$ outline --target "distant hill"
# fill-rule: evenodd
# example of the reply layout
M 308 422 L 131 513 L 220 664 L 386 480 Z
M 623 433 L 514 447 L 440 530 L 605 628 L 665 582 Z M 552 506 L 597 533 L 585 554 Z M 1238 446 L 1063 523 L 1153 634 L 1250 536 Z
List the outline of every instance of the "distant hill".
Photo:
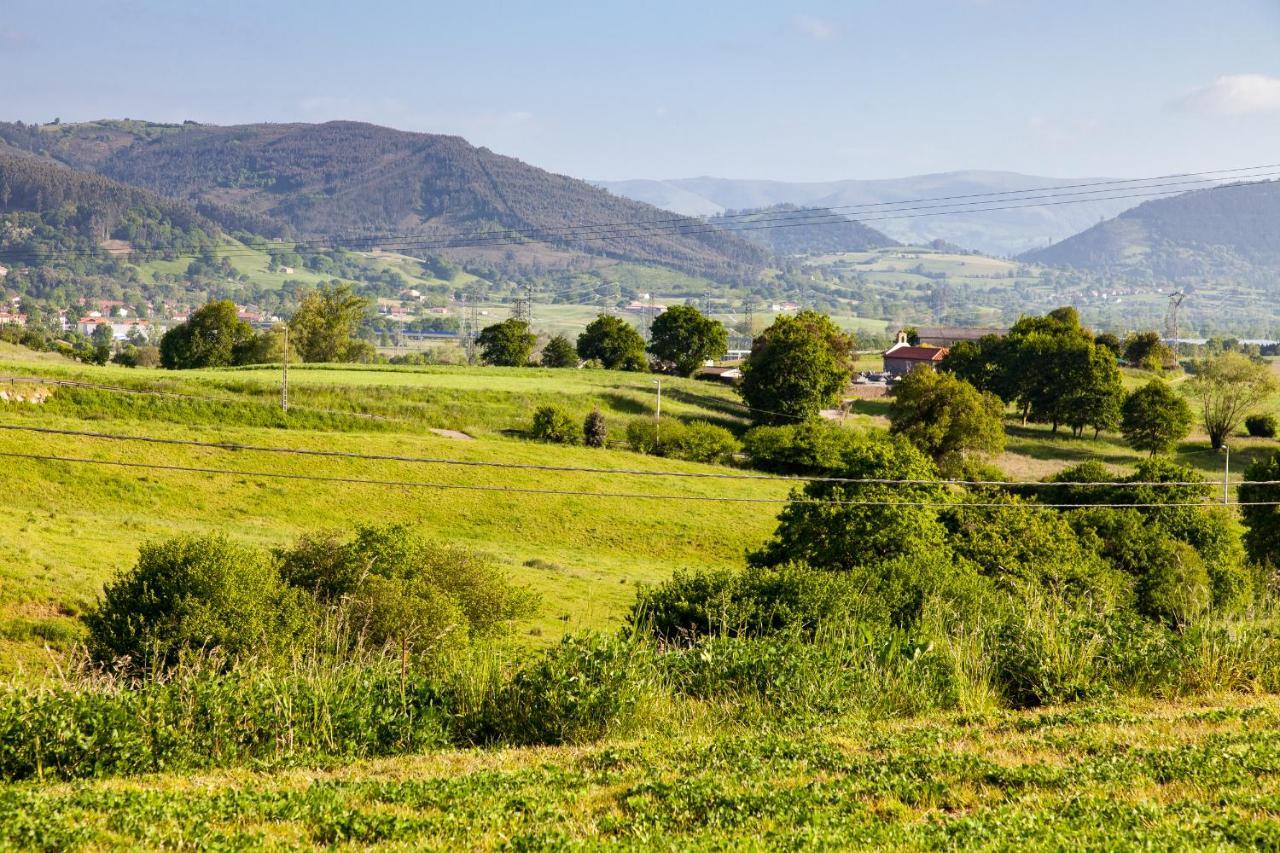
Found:
M 1051 246 L 1025 253 L 1022 259 L 1048 265 L 1067 266 L 1086 271 L 1137 275 L 1165 280 L 1227 278 L 1254 278 L 1274 282 L 1280 267 L 1280 181 L 1238 184 L 1195 191 L 1169 198 L 1149 201 Z
M 897 241 L 876 230 L 823 208 L 783 204 L 750 211 L 733 211 L 709 219 L 710 223 L 753 242 L 780 257 L 862 251 L 900 245 Z
M 58 266 L 85 269 L 97 259 L 108 259 L 108 248 L 117 253 L 130 251 L 196 249 L 215 241 L 220 228 L 189 205 L 97 175 L 89 174 L 0 144 L 0 258 L 15 264 L 42 266 L 56 261 Z
M 1013 255 L 1074 234 L 1131 206 L 1131 202 L 1095 200 L 1075 204 L 985 212 L 974 212 L 900 219 L 876 219 L 885 215 L 871 207 L 840 209 L 853 205 L 873 205 L 906 200 L 1025 190 L 1040 187 L 1056 187 L 1096 179 L 1082 178 L 1061 179 L 991 171 L 960 171 L 892 179 L 797 183 L 705 177 L 675 180 L 598 182 L 600 186 L 627 197 L 690 215 L 710 216 L 728 209 L 755 209 L 781 204 L 835 208 L 848 215 L 869 220 L 868 224 L 905 244 L 924 245 L 935 239 L 997 255 Z
M 460 137 L 404 132 L 362 123 L 264 124 L 224 127 L 194 124 L 161 125 L 132 121 L 104 121 L 83 124 L 34 127 L 0 123 L 0 139 L 30 151 L 192 204 L 230 227 L 264 232 L 269 222 L 297 236 L 414 234 L 419 243 L 487 231 L 516 230 L 545 237 L 552 245 L 575 252 L 670 268 L 724 280 L 752 277 L 767 260 L 761 249 L 737 237 L 708 229 L 697 220 L 673 223 L 671 213 L 610 194 L 585 182 L 548 172 L 471 145 Z M 526 249 L 499 233 L 486 248 L 459 247 L 456 253 L 495 256 L 514 261 Z M 642 222 L 663 219 L 664 226 L 565 231 L 585 224 Z M 683 223 L 692 233 L 670 233 Z

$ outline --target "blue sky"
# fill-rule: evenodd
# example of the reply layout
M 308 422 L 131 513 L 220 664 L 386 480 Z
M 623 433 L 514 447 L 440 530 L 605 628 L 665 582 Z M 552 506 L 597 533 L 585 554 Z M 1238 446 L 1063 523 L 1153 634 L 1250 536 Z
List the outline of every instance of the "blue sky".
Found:
M 554 171 L 595 179 L 713 176 L 794 180 L 885 177 L 968 168 L 1001 169 L 1057 176 L 1131 176 L 1280 162 L 1280 0 L 917 0 L 783 3 L 652 0 L 624 5 L 602 2 L 245 2 L 6 0 L 0 22 L 0 118 L 39 121 L 121 117 L 225 123 L 359 119 L 411 130 L 452 133 Z

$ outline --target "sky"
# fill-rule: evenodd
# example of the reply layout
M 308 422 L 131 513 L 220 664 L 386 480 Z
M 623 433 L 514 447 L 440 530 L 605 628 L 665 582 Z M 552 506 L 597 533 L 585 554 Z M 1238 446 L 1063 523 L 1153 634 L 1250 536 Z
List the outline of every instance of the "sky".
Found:
M 801 181 L 891 177 L 965 169 L 996 169 L 1059 177 L 1132 177 L 1280 162 L 1280 0 L 919 0 L 820 2 L 655 0 L 625 4 L 601 2 L 404 2 L 115 0 L 5 0 L 0 23 L 0 119 L 40 122 L 124 117 L 223 124 L 354 119 L 415 131 L 449 133 L 553 171 L 595 180 L 713 176 Z

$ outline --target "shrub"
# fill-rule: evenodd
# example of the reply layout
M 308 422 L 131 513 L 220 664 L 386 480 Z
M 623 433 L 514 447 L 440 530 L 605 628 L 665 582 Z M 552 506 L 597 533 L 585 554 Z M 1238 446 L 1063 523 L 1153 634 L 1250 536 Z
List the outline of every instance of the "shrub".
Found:
M 571 417 L 561 410 L 551 406 L 541 406 L 534 413 L 531 429 L 531 436 L 538 440 L 554 443 L 575 444 L 581 440 L 581 434 L 577 425 Z
M 1277 420 L 1274 415 L 1265 414 L 1261 415 L 1252 415 L 1245 418 L 1245 425 L 1248 435 L 1255 437 L 1274 438 L 1277 432 Z
M 728 430 L 703 421 L 695 421 L 670 429 L 668 424 L 663 426 L 660 436 L 659 451 L 664 456 L 691 461 L 709 463 L 721 463 L 730 461 L 739 449 L 738 442 Z
M 997 683 L 1008 701 L 1016 707 L 1030 707 L 1105 696 L 1110 692 L 1105 670 L 1104 649 L 1107 638 L 1103 620 L 1098 613 L 1075 605 L 1056 595 L 1029 586 L 1009 610 L 995 645 Z
M 802 565 L 786 565 L 770 569 L 677 571 L 670 580 L 655 587 L 641 589 L 627 619 L 630 626 L 647 630 L 669 641 L 687 641 L 700 635 L 756 636 L 791 630 L 810 636 L 821 623 L 847 621 L 860 610 L 862 598 L 858 585 L 847 576 L 811 569 Z
M 658 452 L 659 431 L 655 421 L 648 419 L 636 419 L 627 424 L 626 439 L 629 448 L 636 453 L 653 454 Z M 679 423 L 675 421 L 670 421 L 668 429 L 679 429 Z
M 515 744 L 553 745 L 591 741 L 626 730 L 634 724 L 658 685 L 650 648 L 615 637 L 569 636 L 518 671 L 499 691 L 484 713 L 477 734 L 481 740 L 499 740 Z
M 402 525 L 358 527 L 354 538 L 345 541 L 332 534 L 304 537 L 292 548 L 275 552 L 283 579 L 292 586 L 314 593 L 321 602 L 334 605 L 346 599 L 353 603 L 354 613 L 368 628 L 374 641 L 399 641 L 406 633 L 415 637 L 415 645 L 430 644 L 431 639 L 451 635 L 491 635 L 531 609 L 534 601 L 529 592 L 514 586 L 491 560 L 464 548 L 431 542 Z M 397 619 L 402 627 L 391 630 Z
M 578 357 L 575 347 L 563 334 L 552 337 L 544 347 L 540 357 L 541 366 L 551 368 L 569 368 L 578 366 Z
M 597 410 L 594 410 L 586 416 L 583 427 L 584 441 L 587 446 L 601 448 L 607 446 L 607 426 L 603 414 Z
M 185 650 L 217 649 L 229 656 L 273 656 L 294 642 L 310 625 L 310 610 L 304 597 L 283 583 L 274 565 L 256 552 L 232 543 L 221 535 L 188 537 L 143 545 L 136 565 L 107 585 L 100 603 L 84 616 L 89 634 L 88 647 L 94 659 L 104 663 L 119 661 L 133 671 L 172 666 Z
M 1239 500 L 1242 504 L 1242 519 L 1246 529 L 1244 544 L 1250 558 L 1260 565 L 1269 565 L 1274 568 L 1280 563 L 1280 506 L 1266 504 L 1280 501 L 1280 486 L 1274 484 L 1280 480 L 1280 451 L 1254 460 L 1245 470 L 1244 481 L 1239 488 Z
M 841 467 L 844 454 L 863 439 L 860 434 L 837 423 L 820 419 L 814 419 L 797 424 L 778 426 L 762 426 L 751 429 L 743 437 L 743 449 L 753 466 L 762 470 L 786 474 L 809 474 L 818 475 L 837 470 Z
M 1172 541 L 1167 543 L 1140 581 L 1139 588 L 1139 606 L 1146 615 L 1162 621 L 1177 629 L 1184 628 L 1207 611 L 1213 599 L 1208 572 L 1198 553 L 1184 542 Z

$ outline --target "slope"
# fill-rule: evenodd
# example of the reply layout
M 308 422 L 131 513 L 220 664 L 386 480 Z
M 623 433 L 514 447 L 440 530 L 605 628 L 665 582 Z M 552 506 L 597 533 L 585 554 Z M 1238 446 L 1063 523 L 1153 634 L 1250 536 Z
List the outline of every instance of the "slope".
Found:
M 420 234 L 419 242 L 484 231 L 520 230 L 576 252 L 670 267 L 724 281 L 753 277 L 766 258 L 755 246 L 691 220 L 673 222 L 670 213 L 610 194 L 583 181 L 551 173 L 471 145 L 459 137 L 405 132 L 356 122 L 331 122 L 324 124 L 263 124 L 223 127 L 197 124 L 171 125 L 104 121 L 84 124 L 32 127 L 0 124 L 0 139 L 166 196 L 195 203 L 233 229 L 265 219 L 285 225 L 297 236 Z M 454 254 L 489 256 L 517 259 L 525 248 L 497 234 L 489 252 L 459 245 Z M 664 226 L 599 229 L 588 235 L 564 232 L 584 224 L 655 222 Z M 673 225 L 687 228 L 693 233 L 673 234 Z M 232 222 L 233 212 L 247 219 Z
M 731 213 L 732 218 L 721 216 L 711 218 L 709 222 L 732 233 L 736 233 L 780 257 L 862 251 L 900 245 L 896 241 L 879 231 L 824 208 L 783 204 L 757 210 Z
M 1273 280 L 1280 261 L 1280 181 L 1228 185 L 1147 202 L 1054 245 L 1024 254 L 1024 260 L 1073 268 L 1177 281 L 1201 281 L 1207 278 Z

